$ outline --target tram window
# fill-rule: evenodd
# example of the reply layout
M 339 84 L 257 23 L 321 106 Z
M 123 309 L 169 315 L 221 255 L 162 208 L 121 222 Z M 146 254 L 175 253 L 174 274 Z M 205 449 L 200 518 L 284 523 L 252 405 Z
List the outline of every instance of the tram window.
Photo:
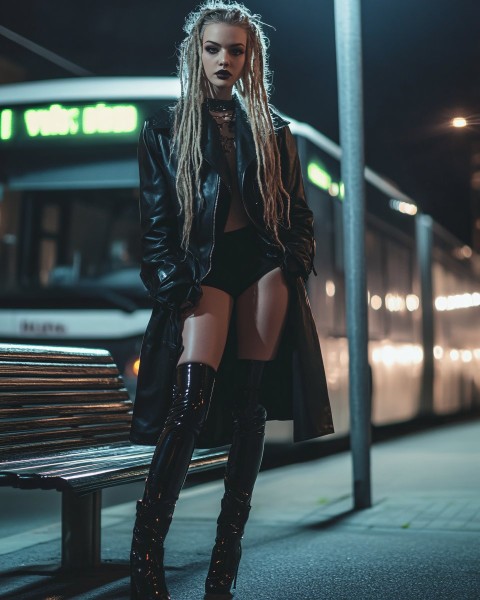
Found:
M 413 315 L 407 304 L 407 297 L 412 295 L 413 277 L 412 278 L 413 264 L 413 259 L 411 250 L 400 244 L 391 240 L 385 240 L 386 258 L 386 275 L 387 287 L 385 291 L 385 302 L 386 314 L 389 324 L 389 334 L 391 338 L 397 341 L 411 341 L 413 336 Z
M 366 249 L 367 286 L 369 294 L 369 309 L 368 316 L 369 334 L 372 339 L 379 339 L 384 337 L 385 322 L 384 321 L 385 309 L 384 305 L 385 293 L 384 269 L 383 260 L 384 253 L 382 247 L 382 241 L 381 234 L 377 231 L 373 229 L 367 229 L 365 239 Z
M 58 233 L 59 225 L 59 219 L 60 213 L 58 205 L 51 205 L 47 204 L 44 208 L 42 215 L 42 231 L 47 234 L 50 233 L 54 234 Z
M 40 245 L 40 263 L 39 276 L 41 285 L 44 286 L 48 285 L 50 275 L 54 268 L 57 258 L 57 246 L 54 240 L 48 239 L 43 239 Z

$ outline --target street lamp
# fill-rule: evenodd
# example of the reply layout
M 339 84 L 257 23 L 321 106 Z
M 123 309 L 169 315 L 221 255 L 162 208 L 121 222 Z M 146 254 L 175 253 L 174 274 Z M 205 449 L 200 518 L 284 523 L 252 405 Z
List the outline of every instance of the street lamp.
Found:
M 452 119 L 452 126 L 458 128 L 466 127 L 467 125 L 467 120 L 463 117 L 456 117 Z

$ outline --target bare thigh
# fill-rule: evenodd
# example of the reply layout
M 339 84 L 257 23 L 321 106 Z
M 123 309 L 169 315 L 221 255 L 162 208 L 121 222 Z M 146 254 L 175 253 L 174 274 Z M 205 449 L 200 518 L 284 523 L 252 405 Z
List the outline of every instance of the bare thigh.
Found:
M 288 286 L 280 268 L 275 268 L 262 277 L 239 296 L 236 303 L 237 317 L 238 349 L 238 358 L 269 361 L 275 358 L 285 322 L 288 307 L 289 293 Z
M 225 347 L 233 305 L 233 298 L 224 291 L 208 286 L 202 286 L 203 294 L 194 312 L 184 319 L 182 335 L 184 348 L 177 364 L 192 362 L 199 362 L 210 365 L 217 371 L 219 366 Z

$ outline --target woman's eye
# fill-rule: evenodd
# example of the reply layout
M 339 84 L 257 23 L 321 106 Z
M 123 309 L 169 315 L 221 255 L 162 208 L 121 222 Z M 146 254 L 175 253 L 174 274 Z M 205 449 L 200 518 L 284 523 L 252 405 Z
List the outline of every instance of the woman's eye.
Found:
M 207 52 L 212 53 L 212 54 L 216 52 L 218 50 L 214 47 L 207 47 L 205 48 Z
M 231 52 L 236 56 L 238 56 L 244 53 L 244 51 L 240 49 L 235 49 Z

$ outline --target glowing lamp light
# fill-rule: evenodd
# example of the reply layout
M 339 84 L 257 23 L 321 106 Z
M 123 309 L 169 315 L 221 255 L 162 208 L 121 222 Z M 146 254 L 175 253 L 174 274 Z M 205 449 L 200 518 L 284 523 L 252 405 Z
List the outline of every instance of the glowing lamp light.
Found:
M 419 297 L 414 294 L 410 294 L 406 296 L 406 307 L 408 311 L 412 312 L 418 309 L 420 304 Z
M 385 298 L 385 306 L 388 311 L 393 312 L 402 312 L 405 308 L 405 299 L 401 296 L 397 294 L 388 293 Z
M 140 360 L 138 357 L 134 362 L 132 366 L 133 375 L 138 376 L 140 364 Z
M 437 346 L 434 347 L 433 352 L 434 354 L 434 358 L 438 360 L 442 359 L 444 355 L 444 351 L 442 347 L 437 345 Z
M 455 117 L 452 121 L 451 123 L 453 127 L 457 128 L 461 128 L 466 127 L 467 123 L 467 120 L 463 117 Z
M 391 367 L 395 365 L 402 365 L 406 366 L 410 365 L 421 364 L 423 360 L 423 349 L 417 345 L 398 345 L 396 346 L 388 344 L 374 349 L 372 353 L 372 359 L 374 363 L 381 363 L 387 367 Z
M 439 311 L 446 311 L 469 308 L 480 306 L 480 292 L 475 292 L 473 293 L 468 293 L 446 296 L 440 296 L 435 299 L 435 308 Z
M 370 305 L 373 310 L 379 310 L 382 306 L 382 298 L 378 295 L 372 295 L 371 299 L 370 300 Z
M 340 187 L 338 183 L 332 182 L 328 190 L 329 194 L 334 197 L 335 197 L 339 196 L 340 191 Z
M 457 349 L 453 349 L 451 350 L 450 351 L 450 359 L 455 362 L 456 361 L 458 361 L 460 354 L 458 350 Z
M 407 215 L 413 216 L 417 214 L 418 210 L 417 206 L 411 203 L 392 198 L 389 202 L 390 207 L 395 210 L 404 214 L 409 214 Z
M 326 293 L 328 297 L 333 297 L 335 294 L 335 285 L 333 281 L 327 279 L 325 289 L 326 289 Z

